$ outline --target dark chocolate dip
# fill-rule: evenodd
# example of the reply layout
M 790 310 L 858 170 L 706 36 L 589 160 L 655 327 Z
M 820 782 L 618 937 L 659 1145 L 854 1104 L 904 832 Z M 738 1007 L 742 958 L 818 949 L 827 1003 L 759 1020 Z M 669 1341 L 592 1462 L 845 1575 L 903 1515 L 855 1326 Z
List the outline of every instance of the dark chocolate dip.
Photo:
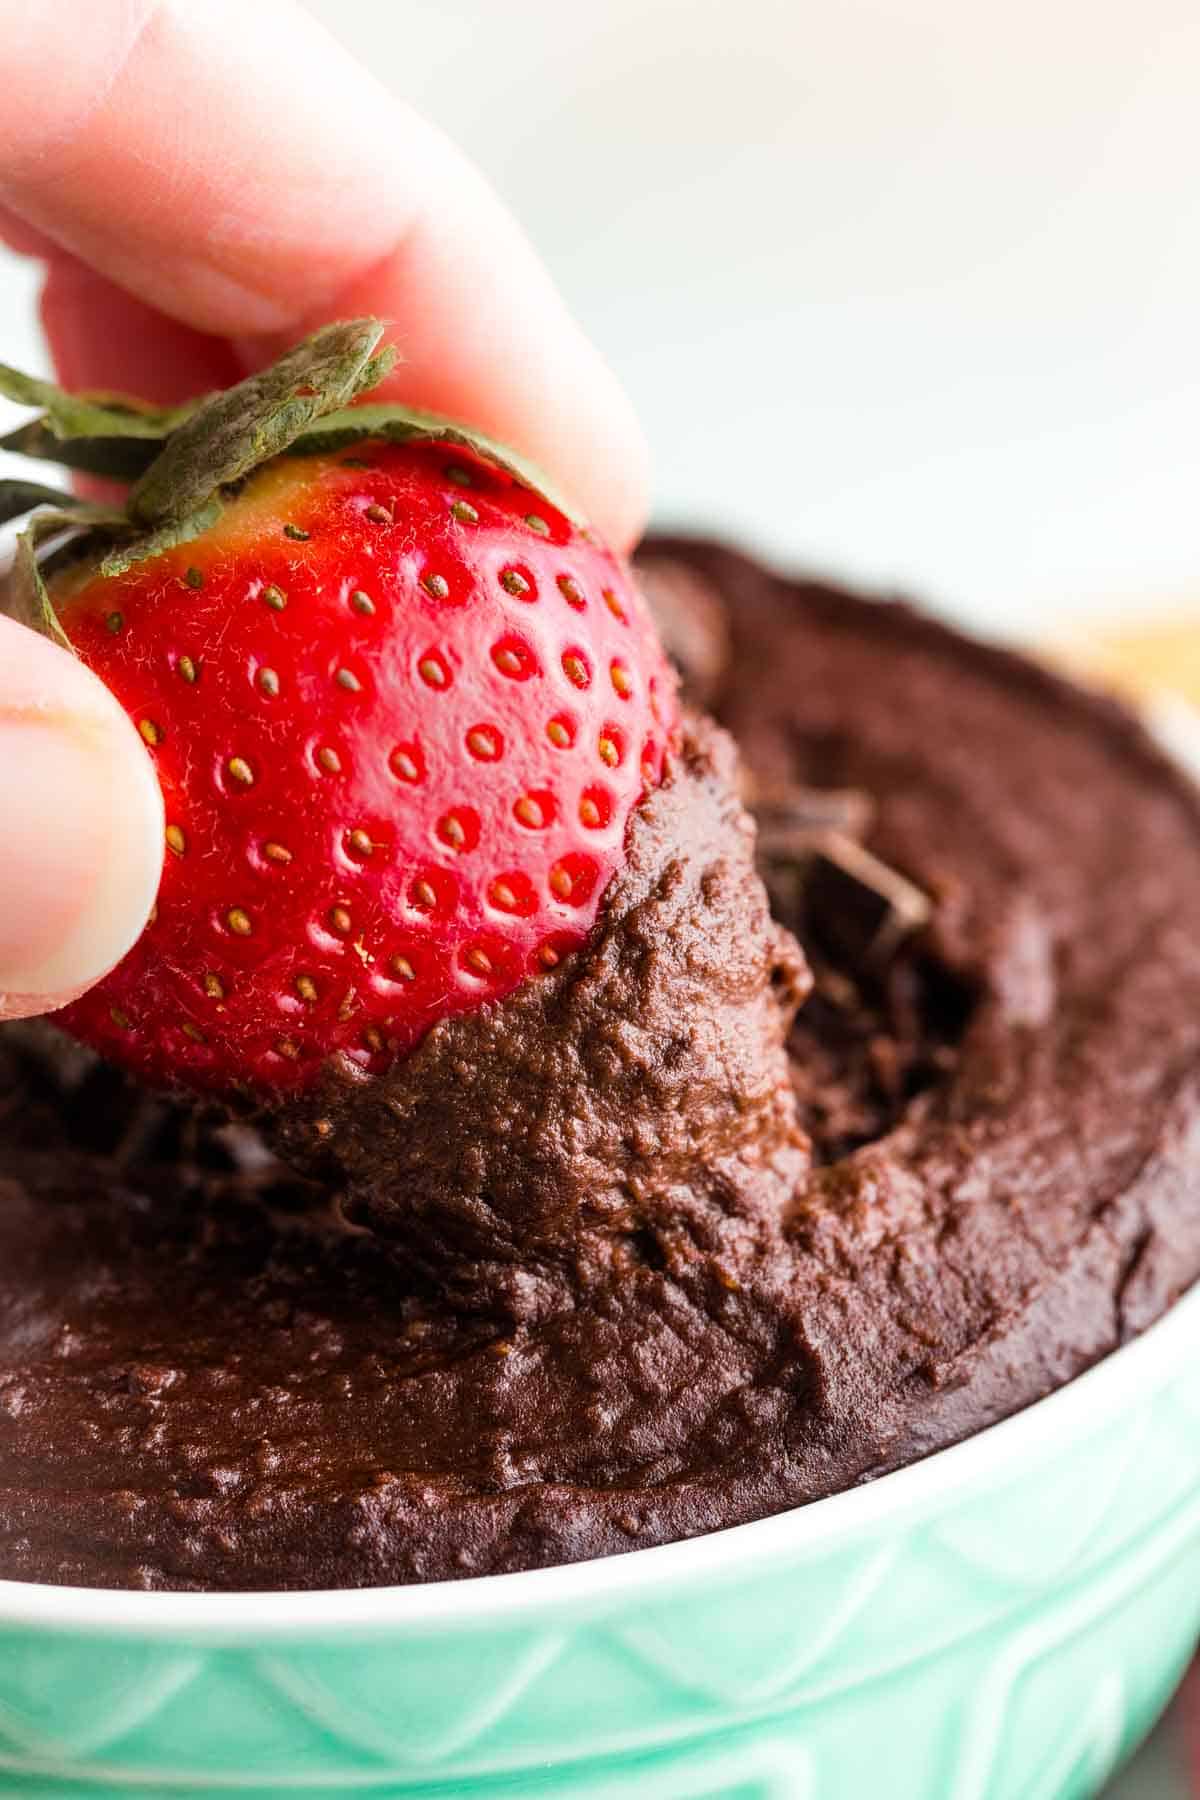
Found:
M 647 583 L 700 702 L 725 730 L 692 716 L 667 782 L 633 818 L 627 864 L 584 951 L 496 1007 L 440 1025 L 392 1076 L 363 1085 L 336 1068 L 299 1113 L 237 1124 L 147 1095 L 41 1026 L 0 1030 L 0 1576 L 56 1582 L 191 1589 L 349 1586 L 473 1575 L 608 1554 L 751 1520 L 883 1474 L 1021 1408 L 1104 1356 L 1159 1316 L 1200 1272 L 1200 806 L 1191 788 L 1123 712 L 1013 655 L 976 644 L 906 609 L 775 576 L 728 550 L 659 539 L 644 555 Z M 855 859 L 810 852 L 790 795 L 836 795 L 862 851 L 924 903 L 909 914 L 857 878 Z M 742 797 L 761 808 L 768 910 Z

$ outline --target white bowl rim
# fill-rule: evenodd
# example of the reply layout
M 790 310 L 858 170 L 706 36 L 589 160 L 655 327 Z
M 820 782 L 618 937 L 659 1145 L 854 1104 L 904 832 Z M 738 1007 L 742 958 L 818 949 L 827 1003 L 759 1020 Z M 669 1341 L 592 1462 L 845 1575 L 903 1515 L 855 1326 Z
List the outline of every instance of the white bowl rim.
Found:
M 238 1644 L 285 1638 L 372 1637 L 519 1622 L 525 1617 L 615 1611 L 660 1589 L 716 1584 L 799 1554 L 836 1548 L 840 1540 L 871 1537 L 912 1514 L 935 1513 L 965 1489 L 985 1491 L 1018 1481 L 1031 1463 L 1089 1436 L 1125 1410 L 1132 1418 L 1149 1396 L 1194 1363 L 1200 1348 L 1200 1290 L 1198 1283 L 1150 1328 L 1051 1394 L 966 1440 L 850 1490 L 749 1523 L 621 1555 L 536 1570 L 425 1584 L 340 1590 L 171 1593 L 83 1588 L 0 1581 L 0 1629 L 28 1627 L 55 1632 Z

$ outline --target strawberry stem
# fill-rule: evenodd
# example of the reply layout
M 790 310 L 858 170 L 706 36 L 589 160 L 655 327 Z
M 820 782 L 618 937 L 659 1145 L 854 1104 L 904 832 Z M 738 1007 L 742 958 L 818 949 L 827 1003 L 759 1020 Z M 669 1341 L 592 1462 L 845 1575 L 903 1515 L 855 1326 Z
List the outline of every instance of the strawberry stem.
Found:
M 124 511 L 84 506 L 36 482 L 0 482 L 0 521 L 36 506 L 54 504 L 54 513 L 38 513 L 20 539 L 12 575 L 0 595 L 0 610 L 64 642 L 39 566 L 38 550 L 44 540 L 74 531 L 76 552 L 97 551 L 103 576 L 118 577 L 136 563 L 198 537 L 218 520 L 224 492 L 276 455 L 328 454 L 369 438 L 394 442 L 441 442 L 471 450 L 581 523 L 534 464 L 477 431 L 421 410 L 394 404 L 352 404 L 386 377 L 397 359 L 393 348 L 378 349 L 384 326 L 377 319 L 365 318 L 327 325 L 287 352 L 275 364 L 222 392 L 198 398 L 175 409 L 153 408 L 123 395 L 70 395 L 52 384 L 0 364 L 0 396 L 45 410 L 0 440 L 0 448 L 73 468 L 133 482 Z
M 394 353 L 374 354 L 384 328 L 378 320 L 364 319 L 325 326 L 268 368 L 207 400 L 166 436 L 158 455 L 129 495 L 128 514 L 137 524 L 152 527 L 187 518 L 214 498 L 221 488 L 236 482 L 264 462 L 288 449 L 305 428 L 324 415 L 348 405 L 359 393 L 383 379 L 395 360 Z

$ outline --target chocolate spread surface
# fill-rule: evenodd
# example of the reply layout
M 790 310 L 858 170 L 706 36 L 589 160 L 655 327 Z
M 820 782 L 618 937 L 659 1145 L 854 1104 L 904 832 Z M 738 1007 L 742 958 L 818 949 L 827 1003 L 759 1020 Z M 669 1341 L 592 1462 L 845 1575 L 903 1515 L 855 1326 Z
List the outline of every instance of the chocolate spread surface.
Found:
M 1068 1379 L 1154 1320 L 1200 1272 L 1200 810 L 1193 792 L 1122 713 L 1012 656 L 974 644 L 906 610 L 779 578 L 725 549 L 660 540 L 645 553 L 646 580 L 701 702 L 735 738 L 694 717 L 668 782 L 635 817 L 628 861 L 587 950 L 497 1007 L 438 1028 L 392 1077 L 364 1087 L 336 1070 L 300 1115 L 233 1125 L 145 1095 L 39 1026 L 0 1031 L 0 1575 L 68 1583 L 195 1589 L 340 1586 L 463 1576 L 614 1553 L 755 1518 L 881 1474 L 1014 1411 Z M 845 892 L 798 864 L 765 866 L 776 913 L 768 911 L 740 793 L 772 813 L 795 786 L 869 797 L 866 847 L 929 899 L 929 919 L 886 947 L 851 930 Z

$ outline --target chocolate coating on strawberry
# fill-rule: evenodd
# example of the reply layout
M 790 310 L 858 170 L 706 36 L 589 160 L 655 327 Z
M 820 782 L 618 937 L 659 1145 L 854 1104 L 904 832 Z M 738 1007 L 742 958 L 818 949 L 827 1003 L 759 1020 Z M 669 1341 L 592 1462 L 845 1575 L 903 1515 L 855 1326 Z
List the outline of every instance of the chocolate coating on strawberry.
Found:
M 389 408 L 360 407 L 322 419 L 382 371 L 369 321 L 322 333 L 272 371 L 168 424 L 123 516 L 86 512 L 83 548 L 42 570 L 26 556 L 12 608 L 62 634 L 127 708 L 154 759 L 167 806 L 167 851 L 156 918 L 122 965 L 60 1017 L 77 1036 L 152 1083 L 267 1097 L 312 1085 L 331 1056 L 375 1076 L 408 1054 L 438 1020 L 473 1011 L 543 977 L 593 929 L 605 891 L 624 865 L 627 825 L 642 796 L 657 785 L 678 724 L 675 679 L 626 568 L 504 453 L 462 431 Z M 65 403 L 46 417 L 71 423 Z
M 349 1058 L 334 1058 L 313 1089 L 263 1124 L 284 1156 L 343 1184 L 342 1212 L 394 1246 L 408 1270 L 431 1278 L 461 1310 L 501 1311 L 515 1324 L 619 1276 L 624 1261 L 645 1251 L 710 1269 L 713 1280 L 777 1236 L 786 1204 L 808 1166 L 808 1144 L 799 1127 L 784 1045 L 794 1014 L 809 988 L 809 973 L 793 937 L 774 922 L 754 862 L 754 827 L 739 802 L 733 742 L 714 725 L 693 718 L 660 786 L 631 817 L 626 856 L 586 945 L 501 1003 L 438 1023 L 414 1055 L 373 1081 Z

